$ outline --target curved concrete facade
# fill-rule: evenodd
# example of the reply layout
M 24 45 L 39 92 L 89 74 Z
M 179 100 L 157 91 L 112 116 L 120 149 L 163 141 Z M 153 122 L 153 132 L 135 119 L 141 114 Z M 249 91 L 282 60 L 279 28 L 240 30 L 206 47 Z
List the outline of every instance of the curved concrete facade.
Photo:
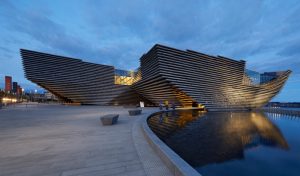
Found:
M 194 103 L 203 104 L 209 110 L 241 110 L 258 108 L 264 105 L 279 92 L 290 75 L 291 71 L 278 72 L 277 77 L 270 81 L 263 84 L 259 84 L 255 85 L 251 83 L 250 77 L 245 72 L 245 61 L 241 60 L 239 61 L 219 56 L 211 56 L 189 50 L 185 51 L 180 50 L 160 45 L 155 45 L 151 50 L 140 59 L 141 67 L 142 79 L 132 85 L 135 90 L 151 101 L 157 104 L 165 100 L 186 106 L 190 106 Z
M 109 66 L 85 62 L 81 60 L 32 51 L 21 49 L 21 53 L 26 78 L 35 83 L 48 90 L 64 100 L 86 104 L 136 104 L 140 101 L 146 101 L 146 104 L 153 104 L 157 105 L 162 102 L 167 101 L 182 106 L 190 106 L 200 104 L 204 105 L 209 110 L 248 109 L 259 108 L 265 104 L 279 92 L 288 78 L 291 71 L 275 72 L 276 76 L 269 81 L 259 84 L 253 84 L 250 76 L 246 74 L 245 61 L 241 60 L 239 61 L 219 56 L 211 56 L 193 51 L 189 50 L 184 51 L 160 45 L 154 45 L 149 51 L 140 58 L 140 67 L 137 73 L 133 75 L 133 84 L 129 85 L 120 85 L 114 83 L 115 70 L 113 66 Z
M 38 52 L 21 49 L 21 55 L 23 59 L 23 65 L 26 78 L 44 88 L 55 95 L 63 101 L 85 104 L 113 105 L 126 104 L 137 104 L 142 98 L 132 89 L 128 86 L 114 84 L 114 67 L 110 66 L 91 63 L 82 61 L 83 60 L 49 54 Z

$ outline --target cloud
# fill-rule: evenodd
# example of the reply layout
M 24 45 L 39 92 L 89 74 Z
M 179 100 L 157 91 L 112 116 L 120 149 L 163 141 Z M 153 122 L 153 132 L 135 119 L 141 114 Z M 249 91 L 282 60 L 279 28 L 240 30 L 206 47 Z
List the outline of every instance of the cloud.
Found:
M 125 42 L 131 38 L 136 38 L 144 44 L 138 45 L 135 43 L 126 42 L 132 46 L 131 50 L 137 49 L 146 51 L 149 49 L 148 44 L 161 43 L 182 49 L 187 48 L 217 55 L 223 55 L 235 58 L 251 59 L 253 55 L 271 51 L 276 52 L 282 48 L 282 43 L 299 34 L 295 18 L 300 18 L 297 12 L 299 5 L 295 2 L 288 3 L 284 2 L 281 3 L 269 1 L 207 1 L 164 1 L 164 3 L 159 3 L 155 1 L 132 1 L 128 2 L 120 1 L 96 1 L 92 0 L 87 2 L 83 8 L 85 12 L 84 15 L 87 23 L 100 41 L 105 41 L 110 40 L 112 44 L 117 44 Z M 285 13 L 274 13 L 279 9 L 287 12 Z M 287 37 L 286 32 L 289 32 Z
M 87 57 L 96 57 L 97 53 L 96 49 L 94 48 L 87 42 L 85 40 L 67 33 L 64 27 L 52 20 L 43 13 L 39 12 L 25 11 L 16 7 L 12 4 L 7 1 L 3 1 L 1 5 L 6 7 L 4 8 L 7 10 L 2 13 L 2 18 L 11 19 L 6 21 L 8 23 L 4 26 L 9 30 L 24 34 L 41 43 L 47 48 L 57 53 L 62 52 L 62 53 L 84 58 Z
M 35 1 L 21 1 L 17 3 L 13 1 L 1 0 L 0 5 L 0 51 L 0 59 L 17 57 L 19 48 L 25 48 L 83 59 L 87 61 L 111 65 L 123 69 L 133 69 L 139 66 L 138 59 L 156 43 L 160 43 L 181 49 L 190 49 L 214 55 L 221 55 L 232 58 L 246 60 L 249 67 L 259 71 L 268 71 L 292 69 L 295 74 L 299 72 L 299 64 L 298 60 L 300 48 L 300 13 L 300 5 L 297 0 L 281 1 L 266 0 L 220 1 L 212 1 L 208 0 L 200 1 L 193 0 L 189 1 L 158 0 L 148 1 L 133 0 L 129 1 L 119 1 L 107 0 L 99 1 L 95 0 L 66 2 L 62 1 L 51 1 L 47 2 Z M 20 59 L 16 58 L 12 63 Z M 18 75 L 20 71 L 15 71 Z
M 179 1 L 163 3 L 158 3 L 147 1 L 98 1 L 90 0 L 78 5 L 81 10 L 82 20 L 80 25 L 86 27 L 85 32 L 78 29 L 68 30 L 66 25 L 59 23 L 48 14 L 55 14 L 48 9 L 46 13 L 35 11 L 31 11 L 17 7 L 7 1 L 3 1 L 5 5 L 4 18 L 10 18 L 8 28 L 14 31 L 25 34 L 44 45 L 42 49 L 60 54 L 66 54 L 70 56 L 82 58 L 92 61 L 96 61 L 100 59 L 106 62 L 109 60 L 117 66 L 126 68 L 121 64 L 125 59 L 130 62 L 130 67 L 138 66 L 138 61 L 134 64 L 132 60 L 136 60 L 156 43 L 160 43 L 183 49 L 191 49 L 210 54 L 219 55 L 241 59 L 251 60 L 252 56 L 272 51 L 281 55 L 287 55 L 297 51 L 297 47 L 291 47 L 282 49 L 282 43 L 290 42 L 291 38 L 283 36 L 283 32 L 290 31 L 289 36 L 292 33 L 299 35 L 298 30 L 293 29 L 298 27 L 295 18 L 299 18 L 295 11 L 300 8 L 296 6 L 287 13 L 283 15 L 280 13 L 269 13 L 280 7 L 283 10 L 290 9 L 290 6 L 264 1 L 243 1 L 239 2 L 233 1 L 203 1 L 205 2 L 191 1 L 187 2 Z M 87 39 L 76 34 L 88 32 L 92 40 Z M 74 18 L 80 18 L 75 15 Z M 282 26 L 277 26 L 281 24 L 285 24 Z M 274 15 L 276 19 L 272 18 Z
M 299 39 L 292 41 L 285 46 L 282 50 L 277 53 L 280 56 L 298 56 L 299 58 L 300 54 L 300 39 Z
M 1 47 L 0 45 L 0 50 L 3 52 L 11 53 L 13 51 L 10 49 L 5 47 Z

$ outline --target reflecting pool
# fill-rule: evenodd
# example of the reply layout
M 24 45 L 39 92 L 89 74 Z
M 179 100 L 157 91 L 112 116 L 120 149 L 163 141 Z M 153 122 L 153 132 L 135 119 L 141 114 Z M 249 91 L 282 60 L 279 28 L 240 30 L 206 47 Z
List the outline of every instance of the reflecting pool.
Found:
M 183 110 L 156 114 L 148 119 L 148 123 L 153 132 L 182 158 L 204 176 L 226 176 L 249 175 L 296 176 L 300 176 L 300 118 L 276 114 L 259 112 L 213 112 L 205 113 L 194 110 Z

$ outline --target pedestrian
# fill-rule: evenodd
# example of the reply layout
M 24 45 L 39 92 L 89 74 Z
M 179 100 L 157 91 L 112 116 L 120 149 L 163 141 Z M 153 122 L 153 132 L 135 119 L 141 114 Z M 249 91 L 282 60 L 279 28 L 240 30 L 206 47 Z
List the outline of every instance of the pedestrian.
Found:
M 166 99 L 165 104 L 166 110 L 168 110 L 169 109 L 169 105 L 167 100 Z
M 160 110 L 164 109 L 163 108 L 162 102 L 160 102 L 159 107 Z
M 172 109 L 175 110 L 175 104 L 176 103 L 172 102 Z

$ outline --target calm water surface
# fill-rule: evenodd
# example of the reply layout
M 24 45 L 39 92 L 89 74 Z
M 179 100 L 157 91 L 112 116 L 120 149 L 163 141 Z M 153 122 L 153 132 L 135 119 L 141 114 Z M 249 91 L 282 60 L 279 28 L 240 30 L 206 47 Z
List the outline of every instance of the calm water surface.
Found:
M 299 111 L 300 111 L 300 108 L 291 108 L 281 107 L 280 109 L 288 110 Z
M 275 114 L 258 112 L 212 113 L 204 113 L 193 110 L 187 110 L 183 111 L 176 111 L 155 115 L 148 119 L 148 123 L 150 127 L 156 134 L 161 139 L 180 156 L 200 173 L 205 176 L 226 176 L 249 175 L 296 176 L 300 176 L 300 117 L 293 117 Z

